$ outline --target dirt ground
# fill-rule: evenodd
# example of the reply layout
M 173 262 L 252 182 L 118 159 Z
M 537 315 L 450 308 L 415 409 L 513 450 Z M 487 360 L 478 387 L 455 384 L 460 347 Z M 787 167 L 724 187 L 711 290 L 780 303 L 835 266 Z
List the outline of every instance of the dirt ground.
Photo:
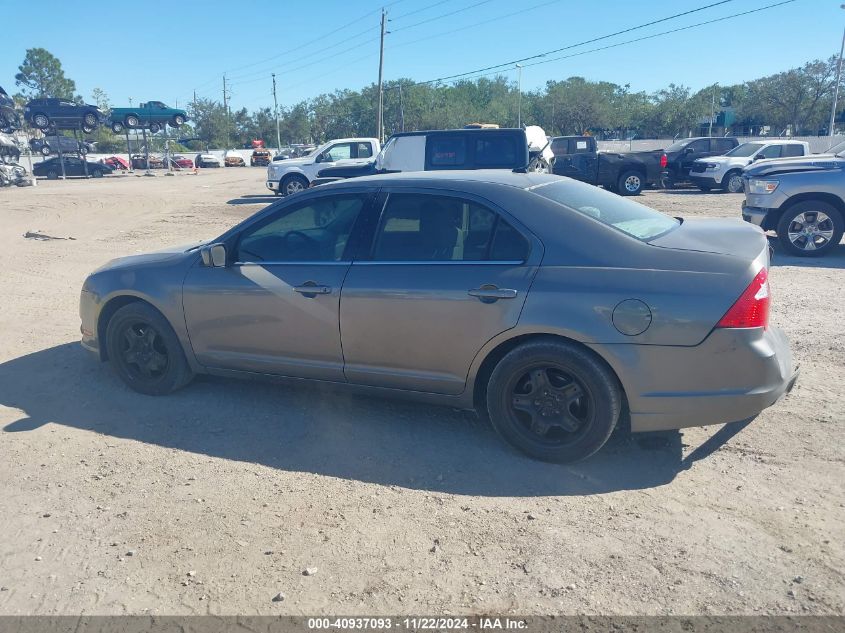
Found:
M 554 613 L 577 614 L 845 614 L 845 473 L 842 442 L 845 370 L 845 245 L 823 260 L 799 260 L 776 252 L 771 274 L 774 323 L 786 329 L 803 372 L 793 393 L 750 423 L 643 436 L 616 435 L 600 453 L 581 465 L 559 466 L 534 462 L 513 452 L 471 415 L 446 409 L 351 396 L 310 388 L 204 378 L 168 398 L 136 395 L 79 346 L 78 294 L 85 274 L 114 257 L 212 237 L 271 201 L 263 185 L 264 168 L 207 170 L 198 175 L 153 178 L 118 176 L 88 181 L 40 182 L 36 188 L 0 190 L 0 592 L 0 614 L 387 614 Z M 640 200 L 672 215 L 738 217 L 741 195 L 648 191 Z M 27 231 L 63 239 L 25 239 Z

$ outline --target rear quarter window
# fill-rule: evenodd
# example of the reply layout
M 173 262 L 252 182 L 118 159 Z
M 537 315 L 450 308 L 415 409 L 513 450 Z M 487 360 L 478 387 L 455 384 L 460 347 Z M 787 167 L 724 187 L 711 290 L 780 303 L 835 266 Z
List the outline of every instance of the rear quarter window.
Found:
M 466 164 L 466 137 L 440 137 L 438 138 L 429 138 L 428 143 L 429 162 L 433 166 L 451 167 L 462 166 Z

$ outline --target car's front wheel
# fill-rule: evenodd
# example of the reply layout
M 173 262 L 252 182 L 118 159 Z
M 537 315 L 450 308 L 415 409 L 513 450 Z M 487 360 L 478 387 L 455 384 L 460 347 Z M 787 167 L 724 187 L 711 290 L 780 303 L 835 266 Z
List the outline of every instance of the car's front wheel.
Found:
M 59 178 L 59 173 L 58 171 L 54 169 L 50 169 L 47 173 L 47 178 L 50 180 L 54 180 Z
M 172 126 L 177 127 L 182 126 L 185 122 L 185 121 L 184 117 L 180 115 L 177 115 L 173 117 L 172 122 Z
M 149 128 L 150 132 L 154 134 L 159 132 L 161 129 L 161 124 L 154 122 L 149 124 Z
M 777 226 L 777 234 L 784 251 L 794 255 L 811 257 L 825 255 L 839 244 L 843 236 L 843 216 L 837 208 L 826 202 L 818 200 L 809 200 L 794 205 L 783 212 Z
M 620 175 L 617 185 L 617 192 L 621 195 L 626 196 L 639 195 L 643 188 L 643 177 L 639 172 L 633 171 L 627 171 Z
M 38 128 L 42 130 L 49 128 L 50 124 L 49 118 L 45 114 L 39 113 L 34 115 L 32 120 L 34 125 Z
M 93 112 L 89 112 L 84 115 L 83 119 L 83 123 L 87 126 L 91 128 L 95 128 L 98 123 L 98 118 Z
M 281 189 L 284 195 L 287 196 L 295 194 L 307 189 L 309 185 L 308 181 L 305 177 L 298 174 L 291 174 L 284 178 L 281 183 Z
M 117 310 L 108 323 L 106 338 L 108 356 L 119 377 L 133 390 L 149 395 L 165 395 L 187 384 L 193 376 L 175 332 L 165 318 L 155 308 L 145 303 L 135 301 Z
M 103 176 L 103 172 L 101 169 L 95 168 L 92 172 L 92 177 L 95 178 L 102 178 Z
M 487 410 L 493 427 L 507 442 L 534 458 L 546 461 L 564 463 L 584 459 L 599 450 L 611 435 L 620 416 L 622 396 L 618 380 L 604 364 L 590 353 L 574 344 L 561 341 L 544 340 L 521 345 L 505 355 L 492 372 L 487 389 Z
M 111 129 L 114 133 L 118 134 L 122 132 L 123 132 L 124 128 L 123 124 L 119 122 L 113 122 L 111 125 Z
M 51 150 L 49 146 L 49 145 L 44 144 L 40 149 L 40 153 L 44 156 L 48 156 L 51 154 Z

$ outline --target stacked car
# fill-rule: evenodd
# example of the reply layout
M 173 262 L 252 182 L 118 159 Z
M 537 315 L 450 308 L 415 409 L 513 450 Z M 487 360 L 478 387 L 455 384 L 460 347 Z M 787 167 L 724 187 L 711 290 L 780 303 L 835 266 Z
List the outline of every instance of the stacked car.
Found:
M 112 108 L 110 116 L 110 126 L 113 132 L 120 133 L 127 129 L 148 129 L 152 134 L 160 131 L 166 126 L 178 127 L 184 124 L 188 119 L 187 113 L 183 109 L 172 108 L 159 101 L 150 101 L 142 103 L 135 107 L 121 108 Z

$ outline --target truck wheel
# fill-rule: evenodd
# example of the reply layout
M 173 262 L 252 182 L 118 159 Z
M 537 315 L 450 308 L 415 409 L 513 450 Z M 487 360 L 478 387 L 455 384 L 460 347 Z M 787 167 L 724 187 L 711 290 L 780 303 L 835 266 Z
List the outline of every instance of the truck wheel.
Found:
M 97 127 L 98 120 L 97 116 L 91 112 L 87 112 L 83 117 L 83 123 L 87 126 L 93 128 Z
M 97 128 L 90 126 L 84 124 L 82 127 L 82 132 L 86 134 L 91 134 Z
M 809 200 L 794 205 L 783 212 L 777 226 L 777 232 L 780 243 L 786 252 L 793 255 L 808 257 L 824 255 L 836 247 L 841 241 L 843 234 L 843 216 L 836 207 L 824 201 Z
M 153 122 L 149 124 L 149 128 L 150 132 L 154 134 L 160 131 L 161 129 L 161 124 L 154 122 Z
M 185 121 L 184 117 L 180 115 L 177 115 L 173 117 L 172 122 L 172 126 L 177 127 L 181 126 Z
M 725 192 L 734 193 L 739 193 L 743 191 L 744 187 L 740 171 L 733 171 L 726 174 L 722 181 L 722 187 Z
M 631 170 L 623 173 L 619 178 L 617 186 L 617 192 L 623 196 L 629 196 L 638 195 L 641 193 L 643 186 L 643 178 L 641 173 L 637 171 Z
M 308 188 L 309 184 L 307 179 L 303 176 L 296 174 L 291 174 L 284 178 L 281 183 L 280 188 L 284 195 L 287 196 L 300 192 Z
M 114 122 L 111 124 L 111 128 L 113 132 L 118 134 L 122 132 L 124 130 L 124 126 L 122 123 L 118 122 Z
M 40 150 L 40 153 L 45 157 L 50 155 L 51 154 L 51 150 L 49 146 L 50 145 L 43 144 Z
M 126 116 L 125 121 L 126 127 L 134 128 L 139 126 L 139 119 L 137 115 L 130 114 Z

